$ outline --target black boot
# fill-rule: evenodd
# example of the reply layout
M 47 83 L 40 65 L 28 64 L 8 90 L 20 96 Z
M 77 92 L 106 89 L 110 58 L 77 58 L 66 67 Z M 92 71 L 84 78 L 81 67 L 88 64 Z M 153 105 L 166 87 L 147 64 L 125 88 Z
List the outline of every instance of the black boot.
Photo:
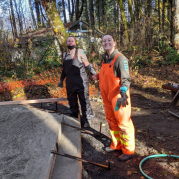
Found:
M 85 128 L 87 128 L 91 126 L 91 120 L 88 120 L 86 119 L 81 121 L 81 126 Z
M 119 156 L 118 159 L 119 161 L 123 161 L 123 162 L 128 160 L 134 157 L 134 154 L 129 155 L 123 154 Z

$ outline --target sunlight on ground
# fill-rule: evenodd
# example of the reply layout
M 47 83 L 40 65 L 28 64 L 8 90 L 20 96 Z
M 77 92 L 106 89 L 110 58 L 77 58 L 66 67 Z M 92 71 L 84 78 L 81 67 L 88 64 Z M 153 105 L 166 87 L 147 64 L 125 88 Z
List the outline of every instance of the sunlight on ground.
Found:
M 157 96 L 150 93 L 149 95 L 149 93 L 145 95 L 144 96 L 144 92 L 140 90 L 138 90 L 134 88 L 131 89 L 131 94 L 139 94 L 149 100 L 157 101 L 158 102 L 162 102 L 165 98 L 166 101 L 170 101 L 168 100 L 167 100 L 165 96 L 162 96 L 162 97 L 158 95 Z M 166 95 L 167 93 L 170 94 L 170 91 L 166 90 L 165 91 Z
M 29 112 L 30 111 L 42 121 L 43 121 L 45 125 L 49 128 L 55 133 L 58 135 L 58 130 L 57 130 L 60 126 L 59 122 L 54 118 L 54 116 L 48 113 L 47 114 L 46 112 L 44 117 L 44 112 L 32 109 L 33 108 L 29 108 Z
M 49 113 L 45 113 L 45 117 L 44 114 L 44 112 L 37 110 L 36 110 L 29 108 L 29 112 L 30 111 L 42 121 L 43 121 L 46 126 L 52 130 L 52 132 L 54 132 L 58 137 L 60 127 L 60 123 L 57 121 L 53 115 Z M 61 136 L 61 138 L 65 139 L 65 142 L 68 143 L 68 148 L 66 148 L 66 151 L 68 151 L 68 149 L 72 149 L 72 148 L 77 150 L 76 146 L 72 143 L 72 141 L 67 138 L 63 133 L 62 131 Z M 59 115 L 60 118 L 62 118 L 62 115 Z

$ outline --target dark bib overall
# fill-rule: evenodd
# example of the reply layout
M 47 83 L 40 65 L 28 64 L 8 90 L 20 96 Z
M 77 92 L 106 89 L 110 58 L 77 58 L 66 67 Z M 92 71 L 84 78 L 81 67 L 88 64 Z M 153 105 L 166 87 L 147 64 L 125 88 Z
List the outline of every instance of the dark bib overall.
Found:
M 82 123 L 86 120 L 91 120 L 94 116 L 90 103 L 89 98 L 89 84 L 85 70 L 84 64 L 79 61 L 78 59 L 77 52 L 77 48 L 73 59 L 64 60 L 63 65 L 63 69 L 66 76 L 66 81 L 67 97 L 69 102 L 70 108 L 72 112 L 74 117 L 77 117 L 78 112 L 79 112 L 78 99 L 78 97 L 80 102 L 82 114 L 82 120 L 81 118 Z

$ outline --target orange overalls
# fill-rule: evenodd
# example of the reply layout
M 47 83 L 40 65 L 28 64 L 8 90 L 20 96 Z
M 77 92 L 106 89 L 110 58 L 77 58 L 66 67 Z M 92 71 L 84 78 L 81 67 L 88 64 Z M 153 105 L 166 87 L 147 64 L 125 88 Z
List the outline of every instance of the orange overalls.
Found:
M 110 147 L 110 148 L 118 150 L 122 150 L 123 154 L 129 155 L 133 154 L 135 149 L 134 128 L 133 123 L 131 119 L 131 103 L 129 89 L 128 89 L 126 93 L 128 97 L 128 100 L 127 98 L 129 104 L 125 107 L 120 106 L 119 110 L 115 111 L 115 108 L 117 101 L 118 98 L 121 98 L 121 94 L 119 93 L 119 89 L 121 85 L 121 83 L 120 78 L 115 77 L 113 70 L 113 66 L 115 62 L 117 57 L 123 54 L 117 54 L 110 64 L 104 63 L 102 65 L 101 69 L 99 73 L 99 85 L 104 104 L 105 113 L 107 121 L 108 121 L 110 132 L 112 137 L 112 141 Z

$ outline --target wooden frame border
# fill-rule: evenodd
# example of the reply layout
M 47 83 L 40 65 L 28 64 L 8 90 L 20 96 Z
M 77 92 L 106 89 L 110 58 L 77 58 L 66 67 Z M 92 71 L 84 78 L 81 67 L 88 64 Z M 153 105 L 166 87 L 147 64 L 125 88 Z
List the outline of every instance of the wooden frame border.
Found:
M 66 98 L 48 98 L 46 99 L 42 99 L 28 100 L 14 101 L 8 101 L 0 102 L 0 105 L 6 105 L 21 104 L 26 104 L 37 103 L 52 102 L 66 101 L 68 99 Z

